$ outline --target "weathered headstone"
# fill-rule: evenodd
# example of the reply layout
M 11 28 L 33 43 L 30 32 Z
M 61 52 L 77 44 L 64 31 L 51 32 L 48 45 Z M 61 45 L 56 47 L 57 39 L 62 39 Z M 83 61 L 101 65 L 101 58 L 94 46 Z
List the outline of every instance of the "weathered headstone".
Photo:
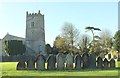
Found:
M 57 67 L 58 70 L 60 70 L 64 69 L 65 65 L 64 67 L 65 57 L 66 56 L 62 53 L 58 53 L 56 57 Z
M 99 55 L 103 60 L 105 58 L 105 54 L 103 53 L 98 52 L 101 54 Z
M 97 68 L 102 68 L 103 66 L 103 61 L 101 57 L 98 57 L 96 63 L 97 61 Z
M 91 55 L 90 53 L 89 60 L 89 68 L 96 68 L 96 55 L 97 54 L 93 53 Z
M 27 69 L 32 70 L 36 69 L 35 68 L 35 59 L 31 58 L 30 57 L 27 61 Z
M 37 58 L 36 62 L 36 66 L 37 70 L 44 70 L 45 68 L 45 59 L 43 55 L 39 55 Z
M 22 70 L 26 69 L 26 65 L 24 60 L 22 59 L 21 58 L 17 65 L 17 69 L 16 67 L 17 70 Z
M 111 54 L 108 54 L 108 59 L 111 59 Z
M 76 69 L 80 69 L 81 68 L 82 58 L 80 55 L 76 55 L 74 59 L 75 61 L 75 67 Z
M 104 66 L 104 68 L 108 68 L 109 67 L 109 63 L 107 59 L 105 58 L 103 62 Z
M 115 68 L 115 61 L 116 60 L 112 59 L 110 61 L 110 68 Z
M 73 60 L 74 62 L 73 54 L 71 53 L 69 53 L 67 54 L 65 60 L 66 58 L 66 69 L 73 69 Z
M 85 52 L 82 56 L 83 62 L 83 68 L 88 68 L 89 66 L 89 55 L 86 53 Z
M 118 52 L 118 57 L 117 61 L 120 61 L 120 52 Z
M 55 69 L 56 59 L 55 55 L 51 54 L 50 54 L 47 59 L 47 69 L 52 70 L 54 70 Z

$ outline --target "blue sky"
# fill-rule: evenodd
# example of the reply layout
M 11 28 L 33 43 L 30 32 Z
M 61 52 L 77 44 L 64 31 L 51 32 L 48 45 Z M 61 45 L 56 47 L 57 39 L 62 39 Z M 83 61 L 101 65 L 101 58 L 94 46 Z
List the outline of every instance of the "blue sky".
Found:
M 26 11 L 30 12 L 28 13 L 38 12 L 39 9 L 43 15 L 44 13 L 45 17 L 45 33 L 46 43 L 50 43 L 52 46 L 54 39 L 55 41 L 55 37 L 61 33 L 61 27 L 63 26 L 64 22 L 69 22 L 75 25 L 75 27 L 79 29 L 80 33 L 81 34 L 85 33 L 85 28 L 87 26 L 92 26 L 100 28 L 101 30 L 106 29 L 108 29 L 112 34 L 112 35 L 117 31 L 118 27 L 118 3 L 116 2 L 29 2 L 13 3 L 7 2 L 9 3 L 1 3 L 0 6 L 0 12 L 1 10 L 0 17 L 0 38 L 3 38 L 6 34 L 7 32 L 12 35 L 23 37 L 25 37 L 26 19 Z M 90 33 L 86 33 L 86 34 L 90 35 Z

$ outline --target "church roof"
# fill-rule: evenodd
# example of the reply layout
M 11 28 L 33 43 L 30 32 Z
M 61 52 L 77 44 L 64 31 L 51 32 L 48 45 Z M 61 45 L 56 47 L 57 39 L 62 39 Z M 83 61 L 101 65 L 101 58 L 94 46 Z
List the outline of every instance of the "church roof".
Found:
M 12 35 L 11 36 L 8 32 L 2 40 L 22 40 L 23 42 L 24 38 Z

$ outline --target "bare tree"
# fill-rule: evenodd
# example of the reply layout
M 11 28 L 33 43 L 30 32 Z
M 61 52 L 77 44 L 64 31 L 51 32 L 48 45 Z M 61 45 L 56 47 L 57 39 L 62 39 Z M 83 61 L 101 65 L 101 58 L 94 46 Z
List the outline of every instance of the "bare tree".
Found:
M 62 36 L 65 40 L 65 41 L 68 46 L 72 46 L 71 48 L 71 50 L 73 46 L 76 46 L 78 41 L 79 36 L 79 32 L 77 28 L 71 23 L 66 22 L 66 24 L 65 22 L 62 28 Z
M 107 49 L 112 47 L 112 36 L 109 30 L 105 29 L 107 30 L 102 30 L 100 34 L 101 40 L 100 41 L 103 47 L 103 48 L 107 50 Z
M 85 52 L 83 50 L 88 48 L 89 47 L 90 39 L 89 35 L 83 34 L 81 35 L 80 36 L 78 46 L 81 52 Z

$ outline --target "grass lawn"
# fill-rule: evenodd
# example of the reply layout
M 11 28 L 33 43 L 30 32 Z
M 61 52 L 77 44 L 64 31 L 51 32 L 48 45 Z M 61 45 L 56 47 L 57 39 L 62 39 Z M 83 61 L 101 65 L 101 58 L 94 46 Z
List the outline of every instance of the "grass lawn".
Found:
M 2 67 L 2 76 L 118 76 L 119 75 L 118 72 L 119 69 L 88 69 L 74 70 L 63 70 L 65 71 L 51 70 L 52 71 L 48 70 L 43 71 L 35 70 L 16 70 L 16 68 L 17 62 L 0 62 L 0 66 Z M 117 67 L 119 67 L 120 65 L 120 63 L 117 63 Z

